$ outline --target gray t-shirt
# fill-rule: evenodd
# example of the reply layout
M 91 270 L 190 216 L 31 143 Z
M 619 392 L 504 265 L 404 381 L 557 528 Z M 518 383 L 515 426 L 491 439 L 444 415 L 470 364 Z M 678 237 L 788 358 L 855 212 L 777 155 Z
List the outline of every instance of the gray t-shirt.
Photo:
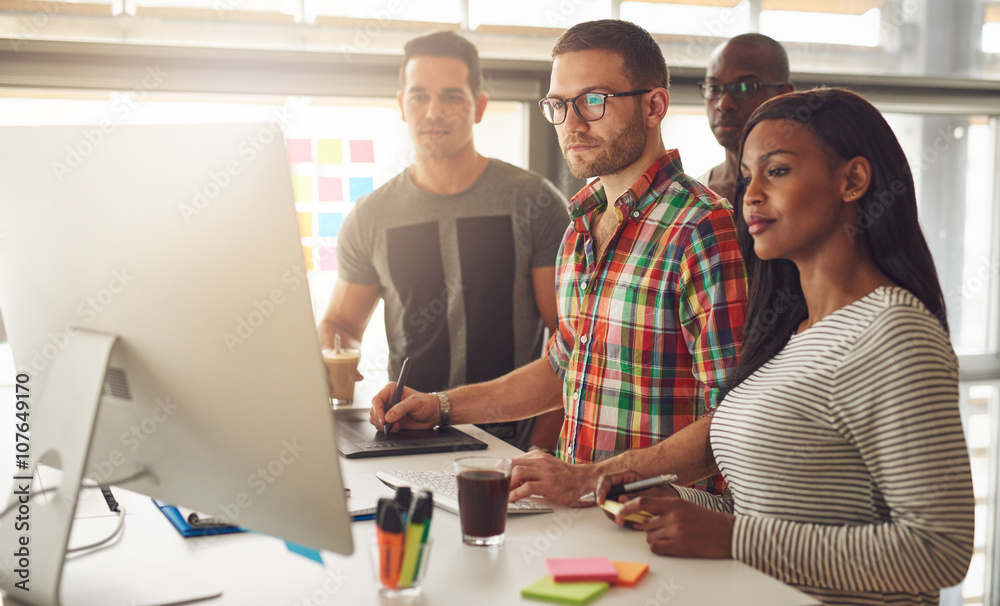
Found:
M 339 276 L 350 284 L 379 284 L 385 304 L 385 323 L 390 352 L 389 377 L 397 378 L 403 357 L 411 357 L 408 386 L 427 392 L 496 378 L 535 359 L 541 352 L 544 325 L 538 312 L 531 276 L 531 268 L 553 266 L 561 241 L 569 222 L 566 199 L 545 178 L 493 158 L 471 188 L 454 195 L 436 195 L 417 188 L 406 170 L 360 201 L 343 223 L 338 239 Z

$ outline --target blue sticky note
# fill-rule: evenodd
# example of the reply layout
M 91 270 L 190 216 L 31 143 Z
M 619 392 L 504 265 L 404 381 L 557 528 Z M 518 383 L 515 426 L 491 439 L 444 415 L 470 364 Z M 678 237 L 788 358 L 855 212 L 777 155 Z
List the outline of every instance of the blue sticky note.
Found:
M 319 213 L 318 218 L 318 237 L 336 237 L 338 233 L 343 220 L 343 213 Z
M 320 552 L 317 550 L 300 545 L 289 541 L 285 541 L 286 547 L 292 552 L 314 561 L 322 565 L 323 563 Z
M 352 177 L 350 180 L 350 200 L 355 201 L 366 194 L 371 193 L 374 189 L 372 177 Z

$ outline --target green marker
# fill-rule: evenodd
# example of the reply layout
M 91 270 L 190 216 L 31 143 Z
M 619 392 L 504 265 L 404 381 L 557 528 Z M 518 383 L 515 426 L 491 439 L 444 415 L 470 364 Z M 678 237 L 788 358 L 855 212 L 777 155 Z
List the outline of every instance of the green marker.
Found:
M 420 491 L 415 500 L 409 516 L 405 544 L 405 552 L 400 575 L 399 587 L 408 587 L 412 585 L 421 562 L 423 549 L 427 540 L 433 508 L 433 498 L 431 493 L 427 491 Z

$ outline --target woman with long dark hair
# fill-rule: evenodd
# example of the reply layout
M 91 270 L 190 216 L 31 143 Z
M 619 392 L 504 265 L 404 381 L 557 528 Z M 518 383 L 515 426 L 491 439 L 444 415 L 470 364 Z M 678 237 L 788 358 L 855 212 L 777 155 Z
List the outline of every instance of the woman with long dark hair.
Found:
M 949 341 L 944 301 L 929 250 L 920 230 L 912 177 L 901 147 L 880 113 L 858 95 L 841 89 L 821 89 L 778 96 L 760 107 L 745 126 L 740 153 L 742 179 L 736 201 L 737 225 L 750 282 L 748 317 L 740 361 L 729 392 L 712 417 L 709 446 L 732 492 L 726 499 L 679 486 L 668 496 L 641 496 L 627 503 L 615 521 L 642 510 L 656 514 L 642 525 L 652 550 L 659 554 L 735 558 L 799 588 L 827 604 L 938 604 L 939 589 L 962 582 L 971 557 L 974 527 L 972 486 L 967 451 L 958 408 L 958 363 Z M 600 493 L 632 475 L 602 479 Z

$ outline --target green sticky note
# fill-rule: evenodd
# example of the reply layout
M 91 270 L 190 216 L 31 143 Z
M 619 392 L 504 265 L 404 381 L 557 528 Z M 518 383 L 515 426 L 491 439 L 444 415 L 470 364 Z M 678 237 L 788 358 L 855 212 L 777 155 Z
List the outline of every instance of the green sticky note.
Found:
M 582 582 L 560 583 L 555 582 L 549 575 L 522 589 L 521 596 L 527 598 L 563 604 L 576 605 L 585 605 L 608 590 L 610 584 L 606 582 Z
M 312 177 L 298 176 L 292 176 L 292 181 L 294 200 L 297 202 L 306 202 L 313 201 L 312 182 Z
M 318 139 L 318 162 L 321 164 L 342 164 L 342 140 L 338 139 Z

